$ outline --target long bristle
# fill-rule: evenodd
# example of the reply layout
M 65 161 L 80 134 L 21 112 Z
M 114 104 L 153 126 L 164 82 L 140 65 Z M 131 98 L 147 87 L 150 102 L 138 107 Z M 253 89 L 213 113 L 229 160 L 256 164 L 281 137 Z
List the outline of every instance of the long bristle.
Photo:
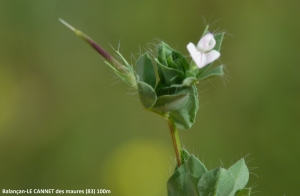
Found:
M 59 18 L 59 21 L 73 31 L 76 31 L 76 29 L 72 26 L 63 20 L 64 19 Z

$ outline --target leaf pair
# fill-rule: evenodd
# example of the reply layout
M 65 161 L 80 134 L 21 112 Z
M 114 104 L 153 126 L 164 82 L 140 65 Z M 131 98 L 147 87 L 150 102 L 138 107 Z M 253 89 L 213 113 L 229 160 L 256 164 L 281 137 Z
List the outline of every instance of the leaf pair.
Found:
M 191 155 L 186 151 L 184 149 L 183 154 L 184 152 L 185 161 L 181 167 L 177 168 L 174 173 L 169 179 L 167 183 L 168 192 L 168 196 L 182 196 L 186 195 L 193 196 L 249 196 L 251 189 L 244 188 L 248 182 L 249 176 L 249 172 L 244 160 L 245 159 L 241 159 L 233 165 L 227 170 L 223 168 L 216 168 L 208 171 L 202 162 L 193 155 Z

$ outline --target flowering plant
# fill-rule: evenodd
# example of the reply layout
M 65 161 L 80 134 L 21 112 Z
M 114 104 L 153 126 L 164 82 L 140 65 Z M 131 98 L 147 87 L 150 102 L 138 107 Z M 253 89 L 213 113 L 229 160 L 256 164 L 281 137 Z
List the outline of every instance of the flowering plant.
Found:
M 163 42 L 159 43 L 156 48 L 157 54 L 143 53 L 136 61 L 135 67 L 129 64 L 119 51 L 115 51 L 121 62 L 117 60 L 90 38 L 64 21 L 60 19 L 60 21 L 91 45 L 104 59 L 106 63 L 120 79 L 138 91 L 140 100 L 144 109 L 155 113 L 166 119 L 168 123 L 175 151 L 177 164 L 173 174 L 167 182 L 168 196 L 180 196 L 184 195 L 195 196 L 207 196 L 211 195 L 220 196 L 245 196 L 250 195 L 251 188 L 245 188 L 249 178 L 249 172 L 244 160 L 245 159 L 241 159 L 227 170 L 223 168 L 217 168 L 208 171 L 201 161 L 182 148 L 178 132 L 178 129 L 190 129 L 195 121 L 197 112 L 199 108 L 198 94 L 196 85 L 199 81 L 208 79 L 214 76 L 223 76 L 223 66 L 221 65 L 212 68 L 212 63 L 220 57 L 220 49 L 224 33 L 220 33 L 214 34 L 208 31 L 208 25 L 196 47 L 193 43 L 188 43 L 187 48 L 193 60 L 190 64 L 184 55 L 170 47 L 169 45 Z

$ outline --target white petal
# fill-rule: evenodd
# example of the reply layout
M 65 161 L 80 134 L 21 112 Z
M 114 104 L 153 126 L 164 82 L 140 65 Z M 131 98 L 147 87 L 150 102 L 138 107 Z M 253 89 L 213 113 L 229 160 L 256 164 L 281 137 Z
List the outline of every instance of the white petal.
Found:
M 196 64 L 199 67 L 197 68 L 201 68 L 206 65 L 205 63 L 207 59 L 204 53 L 200 52 L 193 43 L 189 43 L 187 46 L 187 48 L 193 60 Z
M 188 50 L 190 54 L 197 52 L 198 50 L 194 44 L 190 42 L 187 46 L 187 50 Z
M 209 51 L 214 48 L 216 44 L 216 39 L 215 41 L 214 36 L 213 34 L 209 32 L 210 33 L 208 33 L 201 38 L 197 45 L 197 47 L 201 52 L 205 52 Z
M 220 52 L 219 52 L 215 50 L 213 50 L 209 51 L 210 52 L 203 54 L 206 56 L 206 60 L 205 64 L 206 63 L 205 65 L 209 64 L 214 61 L 220 57 Z

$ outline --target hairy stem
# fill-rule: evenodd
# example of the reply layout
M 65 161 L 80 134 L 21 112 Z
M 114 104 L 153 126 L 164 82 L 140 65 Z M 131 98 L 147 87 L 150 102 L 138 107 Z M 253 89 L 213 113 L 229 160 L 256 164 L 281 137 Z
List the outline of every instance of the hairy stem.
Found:
M 176 126 L 173 120 L 169 118 L 168 117 L 168 122 L 169 128 L 171 135 L 174 148 L 176 156 L 177 166 L 180 167 L 183 162 L 182 151 L 181 143 L 180 140 L 177 127 Z

